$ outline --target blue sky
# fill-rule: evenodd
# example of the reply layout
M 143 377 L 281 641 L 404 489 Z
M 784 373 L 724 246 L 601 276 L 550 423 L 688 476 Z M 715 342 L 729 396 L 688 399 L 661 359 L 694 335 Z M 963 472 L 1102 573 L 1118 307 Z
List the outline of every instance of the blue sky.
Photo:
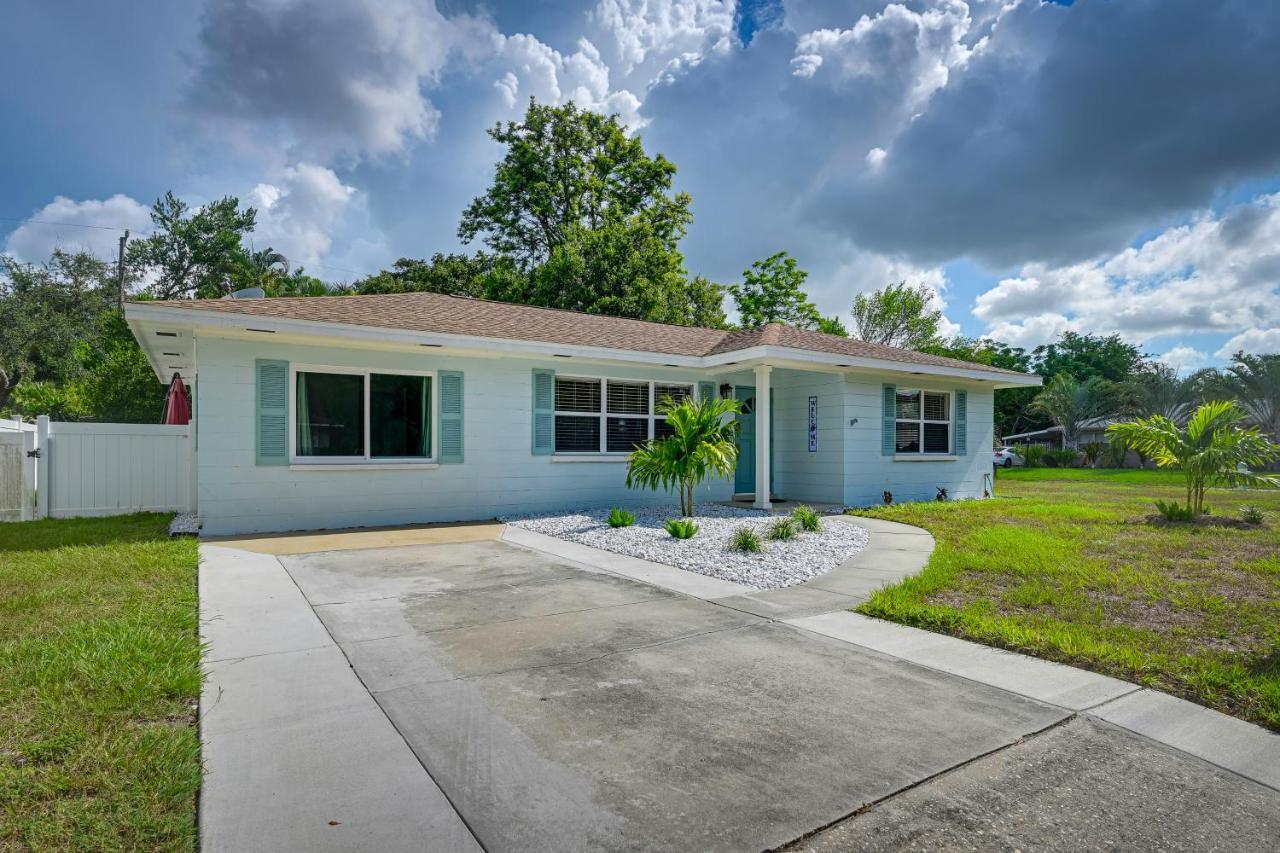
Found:
M 679 167 L 678 185 L 693 194 L 695 222 L 683 246 L 690 271 L 728 283 L 754 260 L 786 248 L 811 272 L 810 291 L 825 313 L 847 316 L 853 295 L 901 279 L 932 286 L 953 330 L 1033 347 L 1065 331 L 1119 333 L 1183 369 L 1219 363 L 1235 350 L 1280 351 L 1280 118 L 1273 87 L 1280 74 L 1280 5 L 1239 0 L 1081 0 L 1071 4 L 1018 0 L 841 0 L 523 0 L 229 0 L 112 4 L 18 0 L 0 10 L 0 101 L 8 130 L 0 139 L 0 239 L 9 254 L 40 262 L 56 244 L 111 253 L 120 227 L 146 231 L 146 207 L 168 188 L 194 203 L 231 193 L 261 209 L 255 244 L 274 246 L 322 277 L 339 280 L 374 271 L 396 259 L 459 249 L 455 231 L 460 211 L 486 184 L 499 152 L 483 132 L 496 121 L 517 118 L 529 97 L 613 111 Z

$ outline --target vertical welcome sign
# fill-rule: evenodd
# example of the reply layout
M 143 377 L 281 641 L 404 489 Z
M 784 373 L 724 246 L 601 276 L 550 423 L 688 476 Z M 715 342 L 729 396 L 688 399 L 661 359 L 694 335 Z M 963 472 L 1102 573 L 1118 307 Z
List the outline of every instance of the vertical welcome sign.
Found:
M 809 444 L 808 448 L 809 452 L 817 452 L 817 419 L 816 415 L 817 403 L 817 396 L 810 396 L 808 399 L 808 432 Z

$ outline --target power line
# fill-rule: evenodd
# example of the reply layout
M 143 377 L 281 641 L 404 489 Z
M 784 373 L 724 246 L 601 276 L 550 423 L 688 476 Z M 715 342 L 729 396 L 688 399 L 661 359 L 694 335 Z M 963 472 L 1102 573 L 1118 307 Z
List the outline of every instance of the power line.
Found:
M 25 223 L 41 224 L 59 227 L 74 227 L 87 228 L 99 230 L 108 230 L 120 232 L 130 231 L 130 228 L 113 226 L 97 225 L 93 225 L 81 223 L 57 222 L 42 220 L 31 219 L 23 217 L 0 217 L 0 221 L 11 221 Z M 138 232 L 150 236 L 156 232 Z

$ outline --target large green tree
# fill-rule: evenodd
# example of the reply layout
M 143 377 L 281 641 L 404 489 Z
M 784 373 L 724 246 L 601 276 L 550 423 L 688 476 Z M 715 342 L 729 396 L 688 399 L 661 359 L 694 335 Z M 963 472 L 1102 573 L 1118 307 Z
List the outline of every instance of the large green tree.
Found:
M 1143 364 L 1144 356 L 1139 348 L 1126 342 L 1117 334 L 1103 337 L 1067 331 L 1063 333 L 1057 342 L 1038 346 L 1032 352 L 1034 370 L 1047 380 L 1065 372 L 1081 382 L 1095 377 L 1111 382 L 1122 382 L 1131 378 Z
M 908 349 L 917 350 L 937 342 L 939 329 L 943 316 L 941 310 L 932 307 L 933 291 L 925 285 L 910 286 L 902 280 L 869 294 L 861 293 L 855 297 L 852 310 L 854 324 L 853 335 L 865 341 Z
M 91 337 L 101 316 L 115 299 L 114 277 L 107 265 L 86 253 L 70 253 L 56 249 L 49 261 L 41 266 L 22 263 L 9 256 L 0 257 L 0 411 L 6 411 L 13 391 L 22 383 L 59 382 L 76 372 L 75 350 L 79 343 Z
M 512 291 L 521 292 L 527 289 L 527 275 L 517 269 L 513 259 L 481 251 L 471 255 L 460 253 L 446 254 L 437 252 L 428 260 L 402 258 L 396 261 L 390 269 L 354 282 L 353 289 L 360 294 L 382 294 L 420 291 L 488 298 L 497 298 Z
M 1021 372 L 1030 371 L 1031 357 L 1024 349 L 993 340 L 957 336 L 949 339 L 940 339 L 919 348 L 923 352 Z M 996 437 L 1014 434 L 1034 428 L 1031 424 L 1040 424 L 1044 416 L 1028 410 L 1039 389 L 1033 388 L 999 389 L 995 392 L 994 415 Z
M 728 289 L 734 298 L 740 317 L 740 323 L 745 328 L 751 328 L 774 322 L 783 323 L 805 329 L 818 329 L 824 322 L 816 306 L 810 302 L 802 287 L 808 275 L 786 251 L 780 251 L 764 259 L 756 261 L 743 274 L 743 283 L 729 285 Z M 833 331 L 829 323 L 826 330 Z
M 673 323 L 715 323 L 720 310 L 713 305 L 718 289 L 701 279 L 692 288 L 677 246 L 691 221 L 690 196 L 671 190 L 676 167 L 662 155 L 648 156 L 638 136 L 630 136 L 616 118 L 578 109 L 572 102 L 561 107 L 531 103 L 522 121 L 496 125 L 488 135 L 506 148 L 489 188 L 465 209 L 457 234 L 465 244 L 481 238 L 490 251 L 511 262 L 521 275 L 504 274 L 496 281 L 485 282 L 485 295 L 542 306 Z
M 244 277 L 246 266 L 252 263 L 242 243 L 243 236 L 252 232 L 256 221 L 256 211 L 252 208 L 241 209 L 238 198 L 228 196 L 194 210 L 170 191 L 156 201 L 150 214 L 156 232 L 132 243 L 128 246 L 126 258 L 131 271 L 140 279 L 150 281 L 149 290 L 158 299 L 217 298 L 237 289 L 237 277 Z

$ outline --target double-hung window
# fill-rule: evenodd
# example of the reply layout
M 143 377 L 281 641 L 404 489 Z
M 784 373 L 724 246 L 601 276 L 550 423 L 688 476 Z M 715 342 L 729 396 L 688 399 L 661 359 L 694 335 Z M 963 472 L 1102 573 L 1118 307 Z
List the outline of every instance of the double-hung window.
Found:
M 555 452 L 559 454 L 607 453 L 624 454 L 651 438 L 660 438 L 670 434 L 665 417 L 657 411 L 665 397 L 678 402 L 692 395 L 692 384 L 556 376 L 555 381 Z
M 430 461 L 433 457 L 433 375 L 428 373 L 380 372 L 326 368 L 301 368 L 294 370 L 292 411 L 294 423 L 292 456 L 298 462 L 332 462 Z
M 952 453 L 952 413 L 951 394 L 947 392 L 899 389 L 896 393 L 896 454 L 936 454 L 945 455 Z

